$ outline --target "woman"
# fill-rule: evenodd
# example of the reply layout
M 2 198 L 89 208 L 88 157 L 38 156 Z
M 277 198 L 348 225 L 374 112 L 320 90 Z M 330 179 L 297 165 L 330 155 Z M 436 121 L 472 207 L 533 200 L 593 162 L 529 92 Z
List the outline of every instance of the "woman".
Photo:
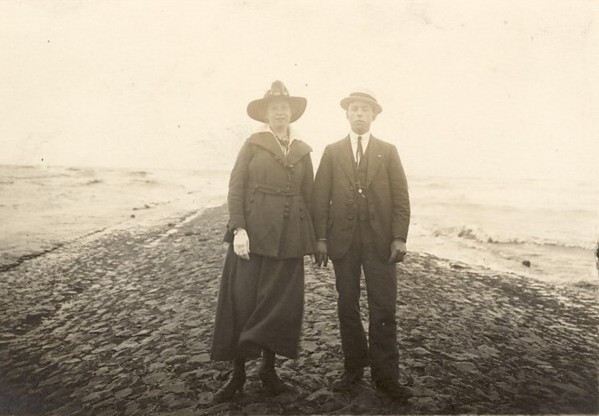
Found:
M 245 381 L 245 360 L 258 357 L 262 352 L 262 362 L 258 375 L 267 394 L 274 395 L 284 391 L 284 385 L 275 372 L 275 354 L 293 358 L 297 358 L 303 311 L 304 283 L 303 256 L 314 252 L 314 236 L 309 207 L 313 182 L 313 168 L 310 155 L 311 147 L 291 135 L 290 125 L 305 112 L 306 98 L 290 96 L 282 81 L 275 81 L 262 99 L 251 101 L 246 110 L 252 119 L 265 123 L 265 130 L 252 135 L 242 146 L 230 176 L 228 199 L 229 220 L 225 240 L 231 243 L 226 258 L 221 279 L 217 308 L 211 358 L 218 361 L 233 360 L 233 373 L 227 382 L 215 393 L 214 402 L 230 401 L 238 391 L 242 392 Z

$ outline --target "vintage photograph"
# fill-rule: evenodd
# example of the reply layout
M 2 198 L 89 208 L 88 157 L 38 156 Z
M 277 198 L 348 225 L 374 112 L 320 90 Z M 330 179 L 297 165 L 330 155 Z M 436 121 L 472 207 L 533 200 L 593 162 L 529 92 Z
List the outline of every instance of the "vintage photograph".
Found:
M 599 167 L 599 2 L 591 0 L 294 0 L 110 0 L 0 1 L 0 416 L 227 415 L 525 415 L 598 414 L 599 382 Z

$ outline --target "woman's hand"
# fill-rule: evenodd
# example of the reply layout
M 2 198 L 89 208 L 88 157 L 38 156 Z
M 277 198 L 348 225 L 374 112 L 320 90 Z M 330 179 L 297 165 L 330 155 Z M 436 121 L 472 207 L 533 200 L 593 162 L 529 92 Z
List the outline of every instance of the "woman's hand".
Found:
M 236 232 L 234 236 L 233 246 L 235 254 L 241 258 L 247 261 L 250 259 L 249 255 L 250 251 L 249 238 L 245 229 L 239 228 Z

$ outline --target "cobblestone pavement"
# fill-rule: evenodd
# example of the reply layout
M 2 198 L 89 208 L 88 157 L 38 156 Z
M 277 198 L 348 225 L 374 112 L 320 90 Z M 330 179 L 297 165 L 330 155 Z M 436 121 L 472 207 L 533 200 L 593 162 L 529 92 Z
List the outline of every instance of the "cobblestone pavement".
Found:
M 315 269 L 306 257 L 306 308 L 300 358 L 296 360 L 278 359 L 279 374 L 290 386 L 289 392 L 273 398 L 263 396 L 256 372 L 258 362 L 249 362 L 246 394 L 232 403 L 212 405 L 212 394 L 228 376 L 229 364 L 210 362 L 209 351 L 220 271 L 226 251 L 221 243 L 226 213 L 221 206 L 152 228 L 107 231 L 100 235 L 70 243 L 0 274 L 0 415 L 100 415 L 292 414 L 511 413 L 597 413 L 597 326 L 599 319 L 594 293 L 578 293 L 513 276 L 504 276 L 412 252 L 402 268 L 398 312 L 402 380 L 416 396 L 407 403 L 397 404 L 376 392 L 368 381 L 350 395 L 333 394 L 328 387 L 342 369 L 332 269 Z

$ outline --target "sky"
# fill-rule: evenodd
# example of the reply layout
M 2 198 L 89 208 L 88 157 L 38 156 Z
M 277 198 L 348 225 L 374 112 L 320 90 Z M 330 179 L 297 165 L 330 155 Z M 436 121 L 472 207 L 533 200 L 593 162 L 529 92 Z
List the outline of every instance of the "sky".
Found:
M 275 79 L 283 80 L 291 94 L 308 98 L 307 111 L 293 126 L 312 148 L 315 165 L 327 144 L 346 136 L 349 126 L 338 101 L 356 89 L 372 90 L 384 109 L 370 128 L 373 134 L 396 145 L 408 175 L 594 179 L 598 174 L 599 100 L 599 1 L 506 0 L 416 1 L 297 0 L 292 1 L 240 0 L 53 1 L 49 2 L 7 0 L 0 3 L 0 164 L 13 164 L 141 168 L 230 169 L 242 142 L 261 126 L 247 116 L 246 107 L 251 100 L 262 97 Z

